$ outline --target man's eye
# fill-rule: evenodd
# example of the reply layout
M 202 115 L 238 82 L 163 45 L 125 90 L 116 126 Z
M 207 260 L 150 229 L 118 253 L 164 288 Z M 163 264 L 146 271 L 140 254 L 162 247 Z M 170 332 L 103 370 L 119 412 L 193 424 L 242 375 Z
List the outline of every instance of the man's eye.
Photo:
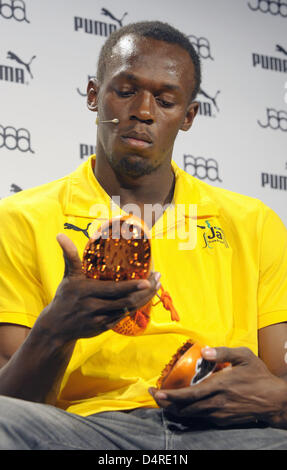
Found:
M 157 99 L 157 100 L 160 104 L 163 107 L 168 108 L 170 108 L 175 105 L 173 104 L 175 103 L 167 101 L 160 98 Z
M 134 92 L 131 90 L 121 91 L 123 90 L 116 90 L 117 95 L 124 98 L 127 97 L 131 96 Z

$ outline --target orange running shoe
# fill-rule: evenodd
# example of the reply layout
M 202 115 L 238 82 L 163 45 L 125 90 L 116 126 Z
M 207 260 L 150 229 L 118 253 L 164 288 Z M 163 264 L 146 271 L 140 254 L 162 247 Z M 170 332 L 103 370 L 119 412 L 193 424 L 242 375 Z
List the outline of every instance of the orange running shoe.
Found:
M 187 387 L 198 383 L 205 379 L 213 373 L 217 372 L 230 365 L 229 363 L 217 364 L 202 358 L 201 351 L 204 346 L 198 342 L 194 342 L 189 338 L 176 352 L 169 363 L 164 368 L 157 382 L 157 388 L 172 389 Z
M 87 277 L 96 279 L 120 281 L 125 280 L 147 279 L 151 271 L 151 247 L 149 234 L 149 230 L 143 221 L 132 215 L 115 217 L 104 223 L 100 228 L 98 232 L 98 239 L 91 238 L 87 244 L 84 251 L 82 264 L 84 273 Z M 133 336 L 142 334 L 149 324 L 152 300 L 147 305 L 123 318 L 113 329 L 116 333 Z M 166 309 L 170 310 L 172 320 L 180 320 L 172 304 L 172 301 L 168 293 L 164 291 L 161 286 L 161 295 L 157 294 L 159 298 L 163 303 Z

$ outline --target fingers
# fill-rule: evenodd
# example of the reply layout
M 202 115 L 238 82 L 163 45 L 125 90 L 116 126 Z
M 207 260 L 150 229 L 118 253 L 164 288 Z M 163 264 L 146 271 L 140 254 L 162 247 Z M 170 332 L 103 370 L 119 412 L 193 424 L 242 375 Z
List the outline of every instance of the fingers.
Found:
M 156 389 L 158 388 L 150 387 L 148 390 L 149 392 L 156 402 L 160 407 L 165 408 L 171 405 L 172 401 L 169 398 L 167 391 L 163 391 Z
M 98 332 L 97 334 L 112 328 L 121 320 L 128 315 L 131 315 L 140 308 L 148 304 L 155 294 L 156 286 L 155 275 L 154 273 L 149 282 L 149 287 L 136 290 L 134 286 L 136 281 L 121 281 L 121 285 L 125 284 L 125 289 L 128 293 L 124 296 L 124 292 L 121 286 L 119 298 L 115 298 L 115 287 L 118 287 L 118 283 L 111 281 L 114 291 L 108 291 L 102 290 L 100 289 L 110 282 L 108 281 L 99 281 L 91 280 L 93 284 L 97 284 L 100 290 L 97 293 L 93 292 L 93 295 L 89 295 L 83 298 L 81 302 L 81 308 L 87 313 L 88 321 L 84 321 L 86 331 L 85 335 L 90 335 L 90 332 Z M 108 292 L 111 292 L 114 298 L 111 297 Z
M 258 363 L 259 359 L 247 347 L 233 348 L 220 347 L 216 348 L 203 348 L 202 353 L 204 358 L 219 364 L 226 363 L 232 364 L 232 367 L 223 369 L 212 374 L 200 383 L 187 387 L 179 389 L 171 390 L 153 388 L 149 390 L 156 402 L 158 406 L 166 409 L 170 413 L 180 417 L 197 417 L 210 420 L 218 425 L 233 424 L 247 422 L 254 420 L 254 416 L 259 415 L 258 409 L 262 410 L 263 403 L 261 395 L 262 386 L 255 387 L 256 383 L 254 379 L 258 373 Z M 262 381 L 262 372 L 259 372 L 259 376 Z M 267 377 L 263 375 L 264 385 Z
M 224 347 L 212 348 L 207 347 L 203 348 L 201 352 L 203 357 L 207 360 L 218 363 L 223 363 L 230 362 L 233 366 L 247 363 L 251 361 L 253 357 L 255 357 L 251 350 L 245 347 L 231 348 Z
M 159 406 L 163 407 L 167 407 L 173 404 L 177 404 L 182 406 L 186 404 L 190 404 L 198 401 L 199 400 L 205 399 L 214 394 L 214 390 L 209 382 L 205 381 L 198 384 L 187 387 L 181 388 L 182 389 L 159 390 L 155 388 L 150 388 L 149 391 Z
M 76 288 L 84 292 L 84 297 L 90 297 L 91 302 L 95 299 L 103 301 L 103 307 L 112 311 L 123 311 L 126 307 L 130 313 L 145 305 L 153 298 L 157 291 L 158 281 L 157 283 L 158 273 L 153 273 L 148 280 L 126 281 L 121 281 L 117 282 L 113 281 L 101 281 L 94 279 L 83 280 L 77 281 L 77 285 Z
M 80 258 L 76 247 L 72 241 L 64 234 L 58 234 L 56 238 L 58 242 L 62 249 L 65 263 L 65 268 L 64 277 L 71 276 L 69 277 L 79 276 L 83 276 L 82 267 L 82 263 Z
M 214 395 L 224 391 L 225 385 L 222 374 L 223 374 L 227 380 L 230 376 L 225 375 L 225 373 L 230 372 L 231 368 L 227 367 L 220 372 L 213 374 L 203 381 L 201 383 L 180 389 L 168 390 L 164 390 L 150 389 L 150 392 L 159 406 L 166 407 L 172 403 L 184 405 L 196 402 L 196 401 L 206 399 Z M 228 363 L 233 366 L 246 365 L 250 363 L 256 356 L 246 347 L 232 348 L 223 347 L 213 348 L 207 347 L 202 349 L 202 355 L 205 359 L 219 364 Z

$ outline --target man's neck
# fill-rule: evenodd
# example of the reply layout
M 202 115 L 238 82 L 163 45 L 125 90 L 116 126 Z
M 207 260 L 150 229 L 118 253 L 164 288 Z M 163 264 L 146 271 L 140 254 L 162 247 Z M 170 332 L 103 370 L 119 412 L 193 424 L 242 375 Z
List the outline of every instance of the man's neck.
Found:
M 123 177 L 117 175 L 104 158 L 96 158 L 94 172 L 95 176 L 102 187 L 111 198 L 116 196 L 121 208 L 125 206 L 133 204 L 138 206 L 142 220 L 144 215 L 153 210 L 151 206 L 158 205 L 165 209 L 167 205 L 171 203 L 173 198 L 175 183 L 175 176 L 170 161 L 164 163 L 149 174 L 134 178 Z M 160 211 L 156 211 L 151 218 L 149 213 L 149 220 L 153 221 L 147 225 L 153 225 L 160 216 Z

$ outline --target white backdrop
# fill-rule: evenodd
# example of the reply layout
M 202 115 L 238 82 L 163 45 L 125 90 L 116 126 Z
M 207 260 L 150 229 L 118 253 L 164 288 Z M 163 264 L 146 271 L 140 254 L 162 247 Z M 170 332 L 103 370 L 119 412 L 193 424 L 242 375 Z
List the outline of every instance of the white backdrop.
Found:
M 84 95 L 89 74 L 95 74 L 99 50 L 110 32 L 130 22 L 145 20 L 159 20 L 168 22 L 188 35 L 201 57 L 203 74 L 202 89 L 197 99 L 201 102 L 200 112 L 191 130 L 178 136 L 174 153 L 176 163 L 190 173 L 206 182 L 261 199 L 276 211 L 287 225 L 286 197 L 287 193 L 287 0 L 148 0 L 142 1 L 126 0 L 0 0 L 0 197 L 6 197 L 16 191 L 38 185 L 63 176 L 76 168 L 94 149 L 96 137 L 95 115 L 87 110 Z

